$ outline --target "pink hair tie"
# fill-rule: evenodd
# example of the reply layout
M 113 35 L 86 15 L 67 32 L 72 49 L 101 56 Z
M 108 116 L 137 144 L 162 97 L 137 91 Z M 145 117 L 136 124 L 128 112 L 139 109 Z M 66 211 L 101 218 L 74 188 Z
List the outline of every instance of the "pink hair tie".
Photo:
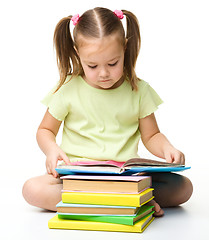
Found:
M 78 23 L 80 18 L 79 14 L 74 15 L 71 19 L 72 21 L 74 26 Z
M 119 19 L 123 19 L 124 17 L 123 12 L 120 10 L 115 10 L 114 13 Z

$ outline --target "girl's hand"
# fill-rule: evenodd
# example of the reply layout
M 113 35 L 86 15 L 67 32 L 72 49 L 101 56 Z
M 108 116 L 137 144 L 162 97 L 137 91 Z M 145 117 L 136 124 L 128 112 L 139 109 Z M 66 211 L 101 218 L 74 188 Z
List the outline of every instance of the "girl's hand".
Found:
M 39 146 L 46 156 L 46 167 L 48 174 L 52 174 L 55 178 L 59 175 L 58 174 L 55 170 L 58 161 L 61 160 L 65 162 L 66 164 L 70 164 L 70 161 L 67 156 L 62 150 L 56 143 L 56 137 L 62 122 L 58 120 L 51 115 L 47 108 L 47 110 L 37 132 L 37 139 Z
M 52 174 L 55 178 L 58 177 L 58 174 L 55 169 L 58 161 L 64 161 L 67 165 L 70 164 L 70 161 L 66 154 L 64 153 L 60 147 L 55 144 L 50 152 L 51 153 L 47 155 L 46 162 L 46 166 L 47 172 L 48 174 Z
M 165 148 L 164 154 L 165 158 L 168 163 L 174 163 L 184 165 L 185 163 L 185 158 L 184 154 L 172 146 L 169 146 L 166 150 Z

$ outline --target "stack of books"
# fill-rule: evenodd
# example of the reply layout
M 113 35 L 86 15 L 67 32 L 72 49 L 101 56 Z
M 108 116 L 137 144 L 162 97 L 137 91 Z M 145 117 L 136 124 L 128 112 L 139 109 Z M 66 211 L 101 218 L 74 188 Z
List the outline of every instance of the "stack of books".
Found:
M 100 175 L 69 175 L 61 177 L 63 180 L 62 201 L 57 204 L 57 215 L 52 218 L 48 223 L 49 228 L 62 229 L 85 230 L 108 231 L 133 232 L 142 232 L 153 220 L 153 207 L 146 204 L 154 198 L 151 186 L 151 177 L 147 176 L 116 176 L 112 175 L 108 176 Z

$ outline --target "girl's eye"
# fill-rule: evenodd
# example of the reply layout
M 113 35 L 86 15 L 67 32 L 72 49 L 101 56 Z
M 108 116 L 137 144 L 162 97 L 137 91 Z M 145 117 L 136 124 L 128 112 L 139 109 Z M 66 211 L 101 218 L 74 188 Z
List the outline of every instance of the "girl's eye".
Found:
M 118 61 L 116 61 L 116 62 L 112 64 L 107 64 L 111 67 L 112 67 L 116 65 L 117 65 Z
M 98 66 L 97 65 L 91 66 L 92 65 L 88 65 L 89 68 L 94 69 Z

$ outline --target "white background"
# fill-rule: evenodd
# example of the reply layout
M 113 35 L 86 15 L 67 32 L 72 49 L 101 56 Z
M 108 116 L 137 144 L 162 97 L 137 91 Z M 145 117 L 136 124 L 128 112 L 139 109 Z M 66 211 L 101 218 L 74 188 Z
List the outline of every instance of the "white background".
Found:
M 208 156 L 209 143 L 208 138 L 209 130 L 208 126 L 209 118 L 208 110 L 209 50 L 209 24 L 208 4 L 207 0 L 177 0 L 173 1 L 163 0 L 105 1 L 87 0 L 74 1 L 58 0 L 44 1 L 8 0 L 0 3 L 0 78 L 1 140 L 1 202 L 3 224 L 0 233 L 4 235 L 4 239 L 20 238 L 24 234 L 29 239 L 49 239 L 73 237 L 77 239 L 95 239 L 99 238 L 122 239 L 137 239 L 141 237 L 146 240 L 152 237 L 163 238 L 181 237 L 207 239 L 208 233 L 206 228 L 209 222 L 207 201 L 205 197 L 208 192 L 208 173 L 209 169 Z M 136 68 L 137 75 L 149 83 L 158 93 L 165 102 L 156 113 L 157 120 L 161 130 L 175 146 L 185 153 L 187 162 L 192 169 L 183 173 L 191 179 L 194 185 L 194 194 L 190 201 L 181 208 L 167 210 L 163 218 L 155 220 L 147 230 L 141 235 L 136 234 L 97 232 L 48 230 L 47 223 L 54 214 L 31 207 L 24 201 L 21 195 L 21 189 L 24 181 L 31 177 L 45 173 L 45 157 L 38 147 L 35 139 L 36 131 L 46 109 L 41 105 L 40 101 L 59 79 L 56 63 L 55 53 L 53 49 L 53 34 L 55 26 L 60 19 L 69 15 L 80 14 L 89 9 L 98 6 L 102 6 L 112 9 L 126 9 L 131 11 L 138 17 L 142 39 L 142 45 Z M 152 157 L 144 148 L 140 142 L 139 154 L 144 157 Z

